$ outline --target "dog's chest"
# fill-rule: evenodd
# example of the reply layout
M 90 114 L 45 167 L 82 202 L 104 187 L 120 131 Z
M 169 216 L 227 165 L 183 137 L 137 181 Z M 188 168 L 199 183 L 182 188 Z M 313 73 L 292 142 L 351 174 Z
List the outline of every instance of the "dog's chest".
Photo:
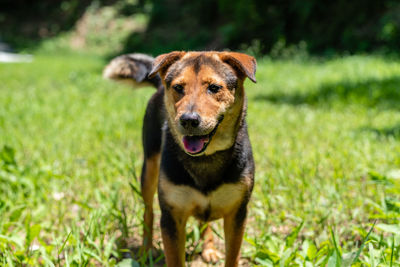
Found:
M 194 216 L 200 220 L 207 221 L 218 219 L 230 213 L 240 204 L 244 197 L 244 193 L 247 189 L 245 184 L 240 182 L 231 184 L 226 184 L 222 185 L 215 190 L 206 195 L 199 191 L 189 186 L 183 185 L 176 185 L 165 179 L 161 179 L 160 184 L 161 188 L 164 192 L 163 197 L 166 202 L 176 211 L 180 213 L 184 216 Z

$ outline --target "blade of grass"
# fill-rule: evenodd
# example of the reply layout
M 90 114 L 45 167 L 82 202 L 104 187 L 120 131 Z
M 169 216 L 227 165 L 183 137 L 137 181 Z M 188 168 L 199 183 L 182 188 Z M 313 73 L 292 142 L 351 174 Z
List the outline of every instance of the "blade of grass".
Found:
M 353 260 L 351 264 L 355 263 L 359 257 L 365 245 L 365 244 L 368 240 L 369 236 L 374 228 L 377 221 L 378 220 L 375 220 L 367 235 L 363 241 L 363 242 L 357 252 L 356 255 Z
M 335 249 L 336 253 L 337 260 L 336 262 L 336 266 L 341 266 L 342 261 L 342 257 L 336 241 L 335 235 L 332 228 L 330 229 Z
M 390 267 L 394 266 L 393 265 L 394 250 L 394 233 L 392 236 L 392 243 L 391 252 Z
M 131 182 L 129 182 L 129 184 L 133 192 L 137 194 L 137 195 L 141 197 L 141 193 L 139 189 Z
M 72 232 L 72 230 L 71 230 L 64 241 L 61 247 L 60 247 L 58 251 L 58 255 L 60 255 L 64 248 Z

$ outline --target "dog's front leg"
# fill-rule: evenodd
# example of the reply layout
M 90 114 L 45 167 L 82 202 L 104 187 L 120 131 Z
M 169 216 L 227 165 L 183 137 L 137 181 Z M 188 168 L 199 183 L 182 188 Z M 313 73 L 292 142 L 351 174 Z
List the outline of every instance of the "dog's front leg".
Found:
M 237 267 L 239 262 L 240 254 L 240 249 L 243 237 L 247 210 L 247 203 L 242 203 L 237 210 L 237 211 L 230 214 L 224 217 L 224 223 L 225 245 L 225 255 L 226 253 L 225 266 L 228 267 Z
M 161 220 L 161 225 L 162 237 L 167 266 L 170 267 L 183 267 L 185 263 L 185 237 L 186 239 L 185 230 L 187 216 L 184 216 L 172 213 L 170 208 L 166 209 L 162 209 Z

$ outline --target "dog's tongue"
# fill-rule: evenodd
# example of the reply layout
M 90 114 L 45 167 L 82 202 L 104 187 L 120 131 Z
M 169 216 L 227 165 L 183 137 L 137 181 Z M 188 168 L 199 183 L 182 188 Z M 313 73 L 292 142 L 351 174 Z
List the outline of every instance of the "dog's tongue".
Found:
M 208 140 L 208 137 L 204 137 L 188 136 L 184 136 L 183 139 L 183 143 L 186 150 L 187 151 L 190 153 L 194 154 L 200 152 L 203 148 L 205 144 Z

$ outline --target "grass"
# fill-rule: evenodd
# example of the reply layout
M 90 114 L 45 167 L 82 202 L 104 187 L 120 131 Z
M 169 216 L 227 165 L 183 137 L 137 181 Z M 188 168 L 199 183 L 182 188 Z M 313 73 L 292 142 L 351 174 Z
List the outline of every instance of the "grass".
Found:
M 247 82 L 248 106 L 248 122 L 256 163 L 256 183 L 250 207 L 250 211 L 242 254 L 252 265 L 267 266 L 400 266 L 400 61 L 376 56 L 350 56 L 323 61 L 282 61 L 260 60 L 257 75 L 258 84 Z M 100 57 L 83 54 L 40 54 L 36 55 L 33 64 L 0 64 L 0 265 L 9 266 L 116 266 L 152 265 L 162 261 L 162 255 L 148 260 L 133 256 L 140 241 L 143 207 L 137 183 L 142 161 L 141 128 L 146 102 L 152 93 L 152 89 L 133 90 L 128 87 L 102 80 L 100 73 L 105 63 Z M 201 230 L 192 220 L 188 228 L 187 249 L 190 258 L 195 258 L 201 246 L 199 238 Z M 221 222 L 213 226 L 217 234 L 222 235 Z M 156 232 L 156 244 L 160 246 L 160 235 Z M 131 254 L 136 260 L 121 260 Z

